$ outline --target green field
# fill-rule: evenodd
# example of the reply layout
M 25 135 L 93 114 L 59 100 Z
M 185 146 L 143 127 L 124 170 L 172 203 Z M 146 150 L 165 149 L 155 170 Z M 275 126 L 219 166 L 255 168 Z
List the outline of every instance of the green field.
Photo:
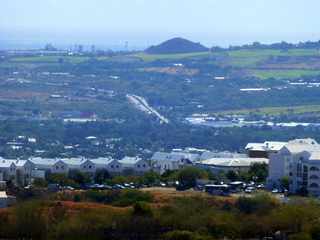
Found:
M 236 114 L 247 115 L 251 114 L 266 115 L 274 115 L 289 114 L 293 114 L 314 113 L 320 113 L 320 105 L 303 105 L 299 106 L 281 107 L 265 107 L 261 108 L 251 109 L 234 110 L 217 112 L 216 111 L 215 115 L 225 115 Z
M 10 62 L 17 63 L 57 63 L 61 60 L 59 59 L 63 59 L 64 62 L 69 62 L 75 64 L 76 64 L 87 61 L 91 58 L 84 56 L 31 56 L 29 57 L 15 57 L 10 59 Z
M 250 75 L 254 76 L 261 79 L 267 79 L 271 78 L 278 79 L 292 79 L 299 78 L 305 76 L 319 76 L 320 74 L 320 70 L 313 70 L 293 69 L 285 69 L 283 70 L 254 70 L 250 71 Z
M 190 53 L 172 54 L 148 54 L 143 52 L 132 55 L 135 57 L 137 57 L 147 62 L 159 60 L 163 60 L 167 59 L 170 60 L 187 58 L 200 57 L 206 57 L 210 55 L 210 53 L 208 52 L 200 52 Z

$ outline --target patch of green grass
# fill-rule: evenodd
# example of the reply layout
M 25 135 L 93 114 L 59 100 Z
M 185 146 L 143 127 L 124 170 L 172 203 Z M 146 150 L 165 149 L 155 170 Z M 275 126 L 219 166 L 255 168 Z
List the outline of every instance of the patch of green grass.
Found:
M 187 58 L 200 57 L 206 57 L 210 55 L 210 52 L 198 52 L 190 53 L 172 54 L 148 54 L 143 52 L 132 55 L 135 57 L 137 57 L 147 62 L 166 59 L 171 60 Z
M 307 57 L 314 56 L 320 56 L 319 50 L 315 49 L 292 49 L 287 51 L 272 49 L 242 49 L 240 50 L 231 50 L 226 52 L 228 56 L 226 63 L 227 64 L 235 67 L 246 68 L 248 67 L 253 68 L 257 66 L 260 63 L 267 60 L 269 57 L 286 56 L 290 57 L 309 56 Z
M 291 49 L 287 51 L 274 49 L 243 49 L 239 50 L 234 50 L 228 51 L 229 56 L 232 57 L 247 57 L 245 58 L 252 57 L 250 58 L 255 57 L 268 56 L 266 57 L 273 56 L 320 56 L 320 51 L 317 49 Z
M 261 79 L 267 79 L 271 78 L 278 79 L 292 79 L 299 78 L 305 76 L 316 76 L 320 75 L 320 70 L 312 70 L 294 69 L 286 69 L 282 70 L 252 70 L 249 75 L 251 75 Z
M 90 60 L 89 59 L 89 57 L 83 56 L 31 56 L 27 57 L 15 57 L 10 59 L 11 62 L 18 63 L 56 63 L 60 61 L 60 59 L 63 59 L 64 62 L 69 62 L 75 64 Z
M 320 105 L 300 105 L 302 106 L 297 106 L 271 107 L 267 107 L 252 109 L 248 109 L 234 110 L 217 112 L 216 114 L 219 115 L 225 115 L 236 114 L 247 115 L 251 114 L 266 115 L 266 114 L 271 115 L 292 114 L 314 113 L 320 113 Z

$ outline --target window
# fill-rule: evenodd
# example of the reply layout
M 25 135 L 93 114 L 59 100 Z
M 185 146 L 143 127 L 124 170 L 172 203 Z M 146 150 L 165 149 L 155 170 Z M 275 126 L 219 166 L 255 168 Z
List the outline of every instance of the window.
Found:
M 318 179 L 320 178 L 316 175 L 312 175 L 311 174 L 310 179 Z
M 111 165 L 111 168 L 114 168 L 114 165 Z
M 143 164 L 143 168 L 147 167 L 145 166 L 147 165 Z
M 91 167 L 93 166 L 89 165 L 89 169 L 93 168 Z
M 311 188 L 319 188 L 319 185 L 317 183 L 313 183 L 308 186 Z
M 116 165 L 116 168 L 119 168 L 119 165 Z
M 310 167 L 310 171 L 319 171 L 319 168 L 312 166 L 314 167 Z
M 137 167 L 140 168 L 140 164 L 138 164 Z

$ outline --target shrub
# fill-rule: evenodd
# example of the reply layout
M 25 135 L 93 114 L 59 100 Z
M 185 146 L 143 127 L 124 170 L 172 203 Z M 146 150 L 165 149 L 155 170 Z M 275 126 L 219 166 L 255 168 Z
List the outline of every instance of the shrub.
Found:
M 153 214 L 152 210 L 148 204 L 144 202 L 139 202 L 141 201 L 134 203 L 133 211 L 133 215 L 138 216 L 152 216 Z
M 147 202 L 152 202 L 153 198 L 153 197 L 150 193 L 137 190 L 124 190 L 120 193 L 119 197 L 113 204 L 117 206 L 128 206 L 140 201 Z
M 273 209 L 277 206 L 277 201 L 267 194 L 258 194 L 258 195 L 251 197 L 239 197 L 236 202 L 236 207 L 242 212 L 248 214 L 256 213 L 259 214 L 265 213 L 272 210 Z

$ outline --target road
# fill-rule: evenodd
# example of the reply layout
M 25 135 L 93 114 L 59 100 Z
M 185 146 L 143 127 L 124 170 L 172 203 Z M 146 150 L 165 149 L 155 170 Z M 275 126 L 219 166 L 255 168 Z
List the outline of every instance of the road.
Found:
M 150 115 L 154 115 L 155 116 L 159 119 L 160 123 L 163 123 L 168 124 L 170 120 L 161 115 L 158 111 L 151 107 L 145 99 L 145 98 L 136 95 L 128 94 L 126 95 L 129 101 L 130 102 L 135 105 L 138 109 Z

